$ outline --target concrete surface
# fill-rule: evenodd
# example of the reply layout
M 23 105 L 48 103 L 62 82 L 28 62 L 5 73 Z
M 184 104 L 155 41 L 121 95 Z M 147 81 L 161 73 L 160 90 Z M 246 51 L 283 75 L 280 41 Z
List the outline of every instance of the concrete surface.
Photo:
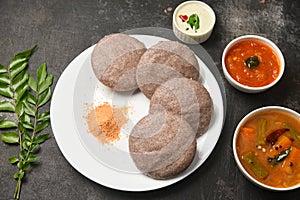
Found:
M 83 200 L 110 199 L 114 200 L 141 199 L 171 199 L 175 200 L 188 199 L 256 200 L 275 199 L 297 199 L 300 195 L 300 190 L 282 193 L 275 193 L 263 190 L 255 186 L 243 177 L 235 164 L 231 148 L 233 131 L 241 118 L 247 113 L 256 108 L 267 105 L 279 105 L 289 107 L 300 112 L 300 83 L 299 79 L 300 69 L 300 39 L 299 35 L 300 1 L 288 0 L 267 0 L 263 3 L 259 0 L 203 0 L 215 10 L 217 21 L 211 38 L 202 45 L 210 54 L 221 73 L 221 57 L 224 46 L 237 36 L 245 34 L 258 34 L 269 38 L 279 46 L 286 59 L 286 71 L 281 81 L 273 88 L 263 93 L 254 95 L 246 94 L 240 92 L 231 87 L 221 74 L 225 84 L 227 100 L 227 114 L 225 124 L 219 140 L 212 154 L 202 166 L 191 175 L 178 183 L 165 188 L 153 191 L 136 193 L 119 191 L 104 187 L 93 182 L 76 171 L 63 156 L 58 147 L 50 127 L 46 129 L 52 134 L 51 139 L 42 145 L 39 162 L 29 172 L 23 185 L 21 199 L 25 200 L 52 199 L 63 200 L 74 199 Z M 32 58 L 30 70 L 32 74 L 42 61 L 47 61 L 48 71 L 55 76 L 53 88 L 61 74 L 70 62 L 82 51 L 95 43 L 106 34 L 128 30 L 141 27 L 156 27 L 171 28 L 172 11 L 165 13 L 164 9 L 169 7 L 173 9 L 183 1 L 137 0 L 88 0 L 84 1 L 78 0 L 0 0 L 0 63 L 6 66 L 13 55 L 38 43 L 39 48 Z M 12 155 L 16 154 L 17 148 L 0 142 L 0 200 L 12 199 L 13 194 L 16 183 L 12 177 L 16 169 L 8 163 L 8 158 Z

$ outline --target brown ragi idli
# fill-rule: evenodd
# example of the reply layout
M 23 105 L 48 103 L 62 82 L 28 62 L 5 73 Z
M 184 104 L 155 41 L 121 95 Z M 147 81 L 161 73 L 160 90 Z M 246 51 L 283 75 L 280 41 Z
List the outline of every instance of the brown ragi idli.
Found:
M 193 52 L 190 48 L 185 45 L 175 41 L 160 41 L 155 45 L 148 49 L 142 56 L 139 62 L 136 73 L 136 79 L 138 86 L 141 91 L 146 97 L 150 99 L 155 90 L 159 85 L 172 78 L 178 77 L 176 78 L 184 77 L 195 80 L 199 80 L 199 67 L 198 62 Z
M 198 137 L 207 131 L 210 123 L 213 110 L 213 103 L 209 93 L 203 85 L 197 81 L 185 78 L 173 78 L 164 83 L 157 88 L 152 97 L 150 103 L 150 108 L 149 112 L 154 113 L 159 110 L 163 109 L 174 114 L 180 115 L 184 119 L 187 121 L 196 132 Z
M 192 162 L 196 152 L 196 138 L 195 133 L 188 123 L 179 116 L 168 113 L 162 111 L 147 115 L 138 122 L 134 127 L 129 137 L 129 148 L 130 154 L 136 166 L 141 172 L 150 177 L 156 179 L 166 179 L 171 178 L 183 172 Z
M 126 34 L 117 33 L 115 34 L 111 34 L 106 36 L 99 41 L 94 48 L 91 58 L 92 67 L 95 74 L 101 83 L 115 91 L 127 91 L 137 89 L 136 76 L 136 68 L 139 61 L 142 56 L 146 50 L 145 44 Z

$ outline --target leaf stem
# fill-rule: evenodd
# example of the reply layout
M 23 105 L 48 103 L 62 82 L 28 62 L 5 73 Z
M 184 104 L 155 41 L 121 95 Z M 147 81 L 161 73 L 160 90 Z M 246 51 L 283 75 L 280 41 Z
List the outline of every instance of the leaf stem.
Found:
M 32 139 L 34 139 L 36 133 L 37 119 L 39 112 L 38 113 L 39 109 L 38 111 L 39 108 L 37 103 L 35 105 L 35 111 L 34 122 L 32 135 Z M 36 95 L 36 99 L 38 103 L 39 96 L 39 93 L 37 91 Z
M 38 107 L 39 106 L 35 105 L 35 110 L 34 125 L 32 134 L 30 144 L 26 153 L 24 160 L 26 163 L 31 153 L 31 148 L 34 141 L 36 131 L 35 130 L 37 125 Z M 22 168 L 21 170 L 20 168 L 19 173 L 20 174 L 24 173 L 24 175 L 22 176 L 19 175 L 17 182 L 16 188 L 15 190 L 14 197 L 16 200 L 20 199 L 20 195 L 21 191 L 22 181 L 25 174 L 25 172 Z M 38 100 L 39 97 L 39 94 L 37 92 L 36 96 Z M 22 138 L 22 133 L 23 132 L 19 131 L 21 137 L 19 137 Z M 22 146 L 22 145 L 21 138 L 20 140 L 20 146 Z M 22 151 L 21 147 L 20 150 L 21 151 Z M 18 118 L 19 120 L 19 115 Z
M 14 198 L 15 199 L 17 200 L 21 198 L 20 197 L 22 182 L 23 176 L 19 176 L 17 180 L 17 184 L 15 189 Z M 13 95 L 13 102 L 15 109 L 17 105 L 17 99 L 15 98 L 15 94 L 16 92 L 13 87 L 12 84 L 13 79 L 11 75 L 10 71 L 8 68 L 8 73 L 10 81 L 9 84 L 10 90 L 12 91 Z M 20 152 L 23 151 L 22 140 L 23 135 L 22 131 L 19 130 L 19 150 Z M 19 124 L 20 119 L 21 115 L 20 117 L 17 113 L 17 120 Z M 24 173 L 25 173 L 21 168 L 19 171 L 19 174 Z
M 30 145 L 28 146 L 28 150 L 26 154 L 25 161 L 28 161 L 26 160 L 30 157 L 29 156 L 32 152 L 31 148 L 33 143 L 34 143 L 34 140 L 36 132 L 37 121 L 38 111 L 38 107 L 36 103 L 35 105 L 35 111 L 34 122 L 33 122 L 34 124 L 32 133 L 31 138 Z M 37 100 L 39 98 L 39 94 L 37 92 L 36 97 Z
M 19 177 L 17 183 L 14 195 L 14 199 L 18 200 L 19 198 L 20 200 L 20 195 L 22 183 L 22 178 L 24 177 Z M 20 170 L 20 172 L 22 171 L 24 170 Z
M 23 150 L 22 143 L 22 138 L 23 134 L 20 130 L 19 133 L 19 148 L 21 152 Z M 19 122 L 19 118 L 18 116 L 18 120 Z

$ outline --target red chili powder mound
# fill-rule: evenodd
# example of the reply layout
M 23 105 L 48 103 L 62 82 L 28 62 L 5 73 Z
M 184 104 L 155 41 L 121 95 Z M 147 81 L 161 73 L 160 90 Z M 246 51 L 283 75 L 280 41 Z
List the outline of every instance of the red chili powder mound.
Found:
M 89 111 L 86 117 L 86 121 L 88 126 L 88 131 L 94 135 L 98 140 L 102 144 L 111 142 L 116 141 L 120 139 L 120 131 L 122 126 L 128 122 L 128 119 L 126 118 L 126 114 L 129 108 L 129 106 L 119 107 L 112 107 L 109 103 L 105 102 L 105 103 L 101 104 L 94 108 Z

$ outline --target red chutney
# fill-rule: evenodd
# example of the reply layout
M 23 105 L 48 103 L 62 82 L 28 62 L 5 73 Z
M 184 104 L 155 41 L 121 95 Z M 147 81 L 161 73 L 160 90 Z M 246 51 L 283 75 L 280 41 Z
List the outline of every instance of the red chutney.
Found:
M 225 61 L 225 65 L 229 73 L 235 80 L 244 85 L 252 87 L 259 87 L 267 85 L 271 83 L 278 77 L 280 70 L 280 62 L 276 54 L 270 47 L 263 43 L 259 41 L 255 40 L 245 40 L 239 42 L 229 49 L 228 53 L 226 54 Z M 257 56 L 259 61 L 259 65 L 253 68 L 248 67 L 245 62 L 248 58 L 253 56 Z

